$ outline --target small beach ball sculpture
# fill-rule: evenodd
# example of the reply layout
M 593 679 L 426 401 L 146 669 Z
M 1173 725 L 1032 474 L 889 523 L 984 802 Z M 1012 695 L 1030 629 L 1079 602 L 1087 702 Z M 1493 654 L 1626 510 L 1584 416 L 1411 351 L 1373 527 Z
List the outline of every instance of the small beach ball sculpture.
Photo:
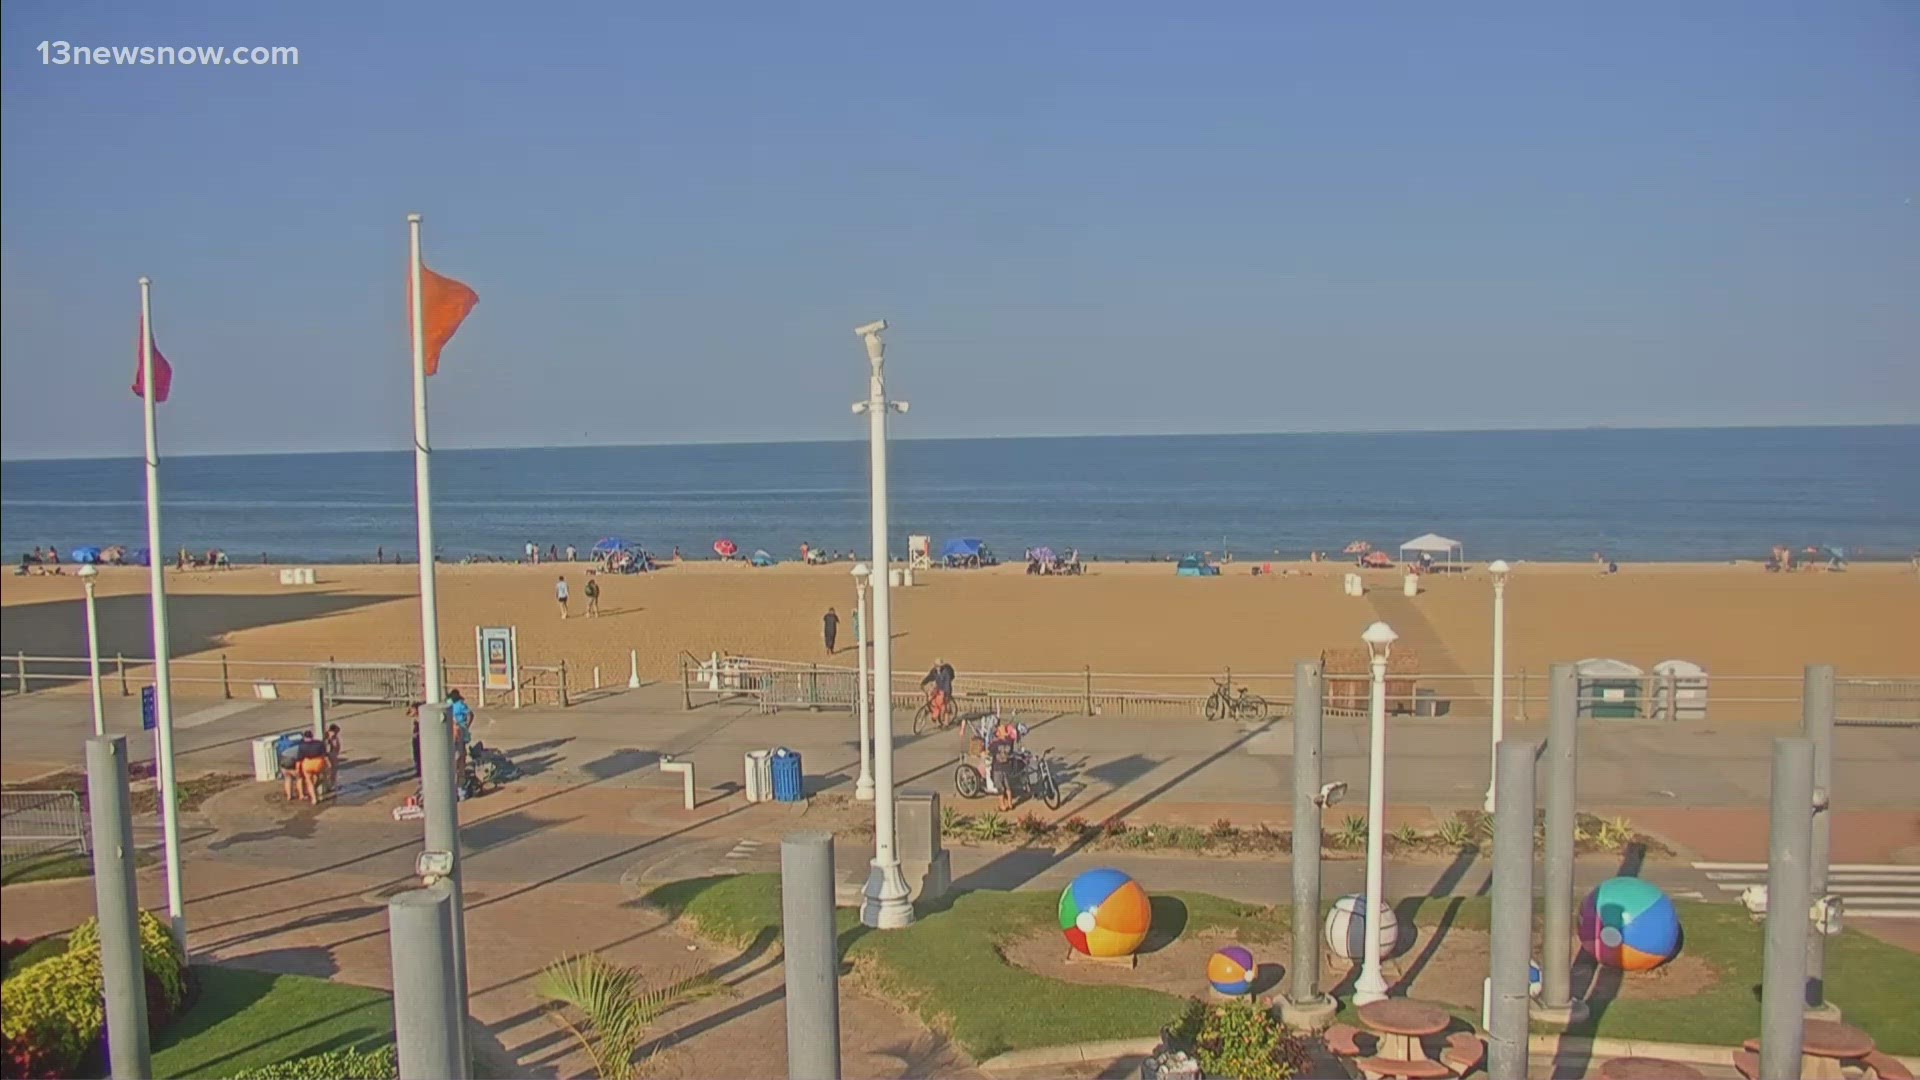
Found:
M 1599 964 L 1627 971 L 1647 971 L 1664 963 L 1678 953 L 1681 937 L 1681 925 L 1672 901 L 1654 884 L 1635 877 L 1616 877 L 1601 883 L 1584 899 L 1578 922 L 1578 939 L 1582 947 Z
M 1132 954 L 1145 939 L 1151 924 L 1151 906 L 1147 892 L 1131 877 L 1117 869 L 1103 868 L 1083 872 L 1062 892 L 1058 907 L 1060 926 L 1070 945 L 1079 953 L 1098 958 L 1122 957 Z
M 1359 894 L 1347 894 L 1337 899 L 1327 917 L 1325 924 L 1325 940 L 1332 954 L 1344 960 L 1357 960 L 1364 955 L 1366 938 L 1365 897 Z M 1381 950 L 1383 956 L 1390 956 L 1398 949 L 1400 928 L 1392 908 L 1383 903 L 1379 911 L 1381 919 Z
M 1213 990 L 1220 994 L 1228 996 L 1239 996 L 1247 994 L 1251 989 L 1257 966 L 1249 949 L 1237 945 L 1222 948 L 1213 953 L 1207 965 L 1207 978 Z

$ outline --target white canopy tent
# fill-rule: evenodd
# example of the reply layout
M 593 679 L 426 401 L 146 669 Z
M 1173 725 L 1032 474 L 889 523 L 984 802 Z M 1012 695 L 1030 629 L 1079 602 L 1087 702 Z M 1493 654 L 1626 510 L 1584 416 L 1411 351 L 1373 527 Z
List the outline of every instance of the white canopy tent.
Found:
M 1408 555 L 1411 551 L 1416 558 L 1423 554 L 1438 557 L 1450 565 L 1463 560 L 1463 546 L 1459 541 L 1444 537 L 1434 533 L 1429 533 L 1400 544 L 1399 549 L 1402 561 L 1408 561 Z

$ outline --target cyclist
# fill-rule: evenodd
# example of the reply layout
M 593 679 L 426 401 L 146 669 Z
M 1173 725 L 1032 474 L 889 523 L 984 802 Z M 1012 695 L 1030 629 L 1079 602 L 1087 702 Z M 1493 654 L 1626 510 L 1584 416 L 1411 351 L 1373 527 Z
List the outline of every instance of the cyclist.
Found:
M 920 684 L 927 697 L 930 713 L 940 725 L 944 726 L 955 708 L 952 700 L 955 672 L 953 667 L 937 656 L 932 667 Z

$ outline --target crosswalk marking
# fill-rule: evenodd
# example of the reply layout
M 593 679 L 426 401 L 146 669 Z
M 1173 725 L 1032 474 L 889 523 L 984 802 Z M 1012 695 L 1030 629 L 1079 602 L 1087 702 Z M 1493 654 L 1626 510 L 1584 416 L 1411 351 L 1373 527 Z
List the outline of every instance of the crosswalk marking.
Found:
M 729 859 L 740 859 L 749 858 L 756 854 L 762 842 L 752 839 L 742 839 L 724 856 Z
M 1832 864 L 1829 874 L 1829 892 L 1843 899 L 1847 915 L 1861 918 L 1920 919 L 1920 866 L 1884 864 Z M 1752 885 L 1765 885 L 1767 878 L 1767 864 L 1761 863 L 1695 862 L 1692 866 L 1721 892 L 1737 894 Z

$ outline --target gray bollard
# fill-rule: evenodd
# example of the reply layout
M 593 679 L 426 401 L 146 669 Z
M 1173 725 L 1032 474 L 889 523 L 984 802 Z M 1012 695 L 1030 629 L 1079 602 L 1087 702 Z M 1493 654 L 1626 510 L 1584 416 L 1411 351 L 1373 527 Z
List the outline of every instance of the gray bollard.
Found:
M 311 689 L 311 705 L 313 732 L 316 738 L 324 739 L 326 735 L 326 706 L 324 692 L 321 687 L 316 686 Z
M 821 830 L 788 834 L 781 843 L 782 918 L 787 1018 L 788 1077 L 792 1080 L 838 1080 L 841 1074 L 837 939 L 832 834 Z
M 452 918 L 456 895 L 449 880 L 442 879 L 427 887 L 405 891 L 392 897 L 388 904 L 394 1015 L 400 1080 L 465 1080 L 469 1075 L 463 1032 L 464 1013 L 455 990 Z
M 143 963 L 139 940 L 135 853 L 128 789 L 126 738 L 97 736 L 87 739 L 86 753 L 93 862 L 111 1073 L 114 1080 L 138 1080 L 152 1075 Z
M 1809 870 L 1810 895 L 1815 899 L 1825 896 L 1829 890 L 1831 813 L 1828 803 L 1832 796 L 1832 756 L 1835 709 L 1835 671 L 1832 665 L 1807 665 L 1804 675 L 1803 700 L 1803 735 L 1812 745 L 1816 808 L 1813 814 Z M 1806 1005 L 1808 1013 L 1834 1019 L 1839 1019 L 1840 1009 L 1825 1000 L 1824 969 L 1826 936 L 1821 932 L 1808 935 Z
M 1575 666 L 1563 663 L 1551 665 L 1549 676 L 1549 734 L 1545 755 L 1547 767 L 1546 791 L 1544 888 L 1545 910 L 1541 964 L 1541 996 L 1533 1015 L 1547 1023 L 1570 1024 L 1585 1017 L 1585 1004 L 1571 999 L 1571 965 L 1573 933 L 1577 728 L 1579 685 Z
M 1318 931 L 1321 890 L 1321 806 L 1319 800 L 1323 746 L 1323 689 L 1321 668 L 1317 661 L 1298 661 L 1294 670 L 1294 765 L 1292 869 L 1292 899 L 1295 925 L 1306 929 L 1293 935 L 1291 993 L 1281 997 L 1281 1018 L 1288 1026 L 1309 1031 L 1323 1030 L 1332 1023 L 1339 1002 L 1320 992 L 1317 983 L 1321 960 L 1321 937 Z
M 446 703 L 424 703 L 420 709 L 421 752 L 425 850 L 449 853 L 451 857 L 451 871 L 445 876 L 453 894 L 452 927 L 454 981 L 463 1025 L 467 1010 L 468 994 L 464 940 L 463 894 L 458 820 L 457 779 L 454 774 L 453 734 Z
M 1805 738 L 1777 738 L 1774 743 L 1770 821 L 1766 929 L 1762 994 L 1761 1076 L 1770 1078 L 1798 1076 L 1802 1061 L 1810 903 L 1808 866 L 1811 844 L 1814 749 Z
M 1533 908 L 1533 824 L 1535 803 L 1535 743 L 1505 738 L 1496 749 L 1496 804 L 1493 841 L 1492 926 L 1489 973 L 1491 984 L 1487 1073 L 1492 1080 L 1524 1080 L 1528 1068 L 1529 1019 L 1529 973 Z

